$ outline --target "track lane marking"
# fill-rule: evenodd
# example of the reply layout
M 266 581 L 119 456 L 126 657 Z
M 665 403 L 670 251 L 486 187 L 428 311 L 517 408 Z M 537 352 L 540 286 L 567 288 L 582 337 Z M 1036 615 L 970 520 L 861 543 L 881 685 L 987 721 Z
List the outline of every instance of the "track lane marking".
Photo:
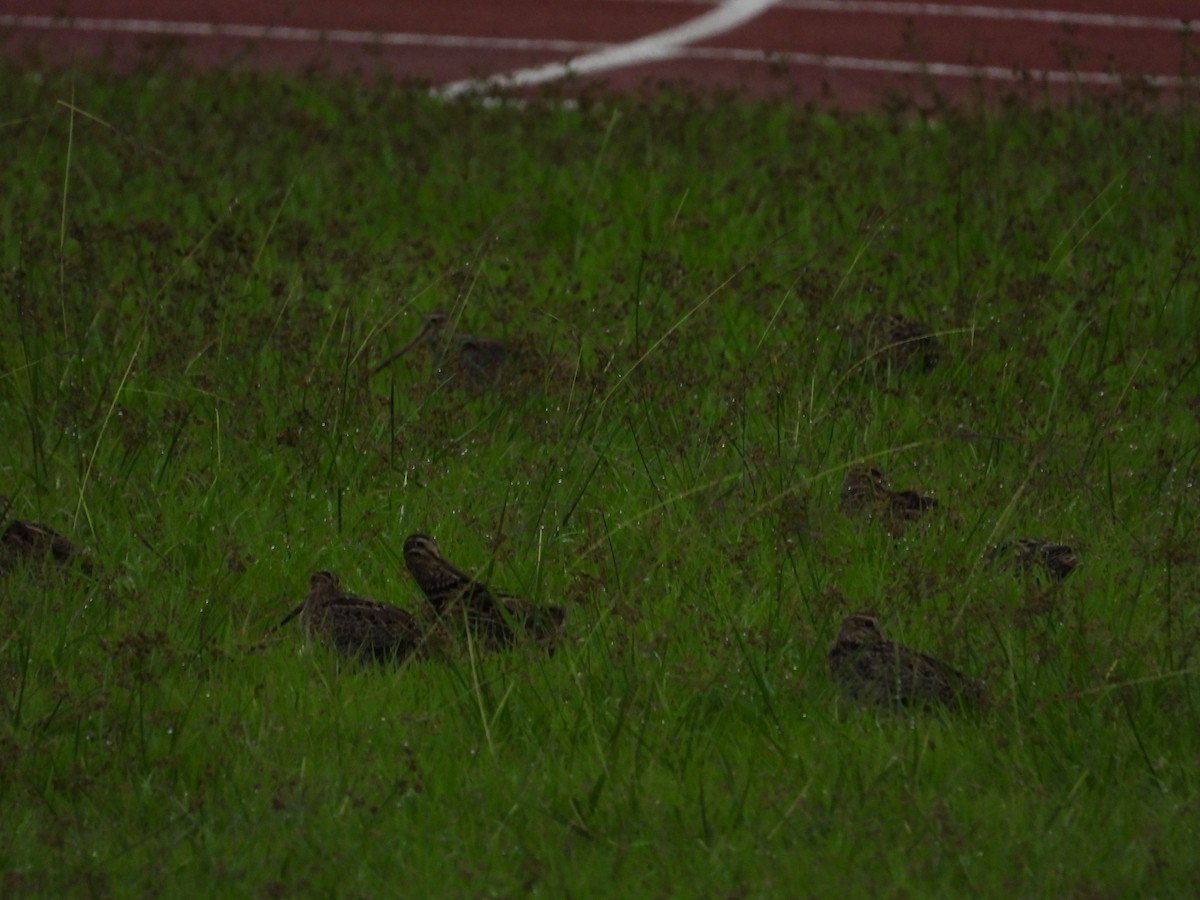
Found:
M 494 38 L 448 35 L 303 28 L 287 26 L 262 26 L 135 19 L 63 18 L 0 14 L 0 27 L 121 34 L 153 34 L 201 38 L 234 38 L 250 40 L 346 44 L 360 46 L 391 46 L 557 52 L 576 55 L 575 60 L 631 46 L 557 39 Z M 1024 80 L 1114 86 L 1124 83 L 1124 76 L 1108 72 L 1025 69 L 1018 67 L 982 66 L 831 55 L 798 52 L 677 46 L 669 56 L 643 60 L 647 63 L 669 58 L 758 63 L 780 61 L 799 66 L 839 71 L 850 71 L 1015 82 Z M 1196 84 L 1196 78 L 1160 74 L 1137 76 L 1158 87 L 1174 88 Z M 455 82 L 479 86 L 480 82 Z
M 207 38 L 236 38 L 246 40 L 272 40 L 288 42 L 334 43 L 372 46 L 420 46 L 476 49 L 539 50 L 569 53 L 589 52 L 610 47 L 608 43 L 551 39 L 501 38 L 336 29 L 322 29 L 287 26 L 268 26 L 140 19 L 80 18 L 0 14 L 0 27 L 36 30 L 59 30 L 122 34 L 147 34 Z
M 796 11 L 891 15 L 901 17 L 920 16 L 981 19 L 1007 21 L 1027 21 L 1052 24 L 1169 31 L 1200 30 L 1200 9 L 1193 18 L 1150 17 L 1137 15 L 1076 12 L 1048 9 L 1029 9 L 974 5 L 955 5 L 943 3 L 891 2 L 884 0 L 780 0 L 777 8 Z M 696 5 L 711 5 L 715 0 L 605 0 L 605 2 L 630 4 L 665 3 Z
M 686 45 L 714 37 L 750 21 L 777 4 L 778 0 L 725 0 L 709 12 L 686 21 L 680 25 L 650 34 L 630 42 L 615 45 L 567 60 L 480 79 L 467 79 L 446 84 L 436 91 L 442 96 L 451 97 L 481 90 L 532 86 L 574 75 L 584 75 L 606 70 L 659 61 L 678 56 Z
M 773 61 L 790 63 L 799 66 L 835 70 L 970 79 L 982 78 L 994 81 L 1063 84 L 1082 84 L 1104 86 L 1120 86 L 1130 80 L 1142 80 L 1155 87 L 1176 88 L 1200 83 L 1197 77 L 1139 74 L 1127 75 L 1097 71 L 1075 71 L 996 66 L 988 66 L 867 58 L 797 52 L 774 52 L 766 55 L 761 51 L 727 49 L 689 48 L 686 57 L 710 59 L 720 61 Z

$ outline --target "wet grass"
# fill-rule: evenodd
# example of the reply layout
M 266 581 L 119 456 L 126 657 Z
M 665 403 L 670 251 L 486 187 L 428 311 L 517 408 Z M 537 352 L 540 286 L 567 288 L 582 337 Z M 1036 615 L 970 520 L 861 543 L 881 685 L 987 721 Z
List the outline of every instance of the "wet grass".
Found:
M 19 514 L 62 529 L 100 561 L 99 575 L 19 569 L 0 579 L 0 850 L 6 895 L 63 893 L 426 894 L 956 894 L 1192 896 L 1200 879 L 1197 789 L 1200 339 L 1200 119 L 1193 106 L 1149 107 L 1132 95 L 1051 110 L 1034 103 L 849 117 L 680 96 L 515 110 L 433 102 L 417 90 L 247 76 L 36 77 L 3 71 L 0 298 L 9 323 L 0 342 L 0 485 Z M 320 567 L 337 571 L 348 588 L 415 609 L 422 603 L 399 551 L 411 531 L 432 532 L 451 555 L 504 588 L 570 607 L 568 640 L 550 659 L 533 650 L 364 672 L 303 648 L 298 631 L 266 635 Z M 823 657 L 843 614 L 874 609 L 887 632 L 988 680 L 998 703 L 981 715 L 890 715 L 846 707 L 830 682 Z M 370 376 L 435 307 L 451 311 L 461 330 L 510 340 L 523 361 L 497 388 L 464 381 L 423 351 Z M 897 533 L 837 511 L 844 466 L 863 458 L 941 501 L 937 515 Z M 876 368 L 853 338 L 853 322 L 875 309 L 905 312 L 938 332 L 944 358 L 929 374 Z M 1020 579 L 982 563 L 989 545 L 1026 534 L 1072 543 L 1084 565 L 1060 585 Z

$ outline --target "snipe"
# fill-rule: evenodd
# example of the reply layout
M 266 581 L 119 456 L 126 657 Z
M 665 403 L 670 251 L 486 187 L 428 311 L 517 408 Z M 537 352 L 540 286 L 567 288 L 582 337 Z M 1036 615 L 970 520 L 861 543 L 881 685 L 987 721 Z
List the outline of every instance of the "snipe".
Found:
M 828 665 L 832 677 L 848 699 L 887 707 L 944 705 L 951 706 L 979 706 L 988 703 L 987 689 L 983 684 L 933 657 L 884 638 L 875 617 L 860 613 L 844 618 L 836 639 L 828 653 Z
M 937 499 L 913 490 L 894 490 L 889 487 L 886 477 L 878 468 L 864 465 L 852 465 L 847 469 L 840 492 L 840 510 L 848 515 L 865 514 L 872 517 L 879 515 L 889 527 L 901 526 L 906 522 L 918 519 L 927 512 L 938 507 Z
M 860 321 L 853 329 L 856 350 L 864 356 L 864 366 L 876 370 L 890 369 L 896 372 L 912 371 L 927 372 L 936 367 L 941 355 L 940 344 L 927 326 L 911 318 L 897 313 L 873 312 Z
M 1063 580 L 1079 566 L 1080 560 L 1072 548 L 1067 545 L 1029 537 L 1022 537 L 1005 542 L 991 549 L 987 557 L 992 561 L 1007 565 L 1016 571 L 1032 575 L 1039 570 L 1053 580 Z
M 298 615 L 307 640 L 325 644 L 343 656 L 363 662 L 381 662 L 400 661 L 421 648 L 425 633 L 413 615 L 401 608 L 344 591 L 337 576 L 327 571 L 320 571 L 311 575 L 309 592 L 306 599 L 289 612 L 276 628 L 281 627 Z
M 93 573 L 93 563 L 86 553 L 79 553 L 66 537 L 45 525 L 22 519 L 14 519 L 8 523 L 0 540 L 0 572 L 8 571 L 19 565 L 43 562 L 53 562 L 62 566 L 68 566 L 78 562 L 80 569 L 89 574 Z M 0 498 L 6 507 L 5 498 Z
M 416 347 L 426 347 L 433 356 L 436 370 L 450 377 L 459 378 L 476 385 L 493 382 L 500 378 L 513 355 L 510 345 L 498 339 L 466 335 L 453 331 L 450 315 L 443 311 L 433 311 L 425 317 L 416 336 L 399 350 L 375 367 L 372 374 L 377 374 Z
M 442 553 L 436 541 L 428 535 L 414 534 L 405 539 L 404 558 L 408 568 L 440 620 L 450 622 L 460 619 L 476 639 L 493 648 L 508 647 L 515 643 L 520 632 L 529 639 L 548 645 L 552 652 L 555 641 L 565 622 L 565 609 L 558 606 L 541 606 L 522 598 L 494 591 L 487 585 L 450 563 Z

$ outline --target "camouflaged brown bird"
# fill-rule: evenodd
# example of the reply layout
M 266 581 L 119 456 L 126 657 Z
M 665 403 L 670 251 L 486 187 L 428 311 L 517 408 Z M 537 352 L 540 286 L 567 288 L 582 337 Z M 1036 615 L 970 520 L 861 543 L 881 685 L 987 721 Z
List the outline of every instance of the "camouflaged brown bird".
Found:
M 844 619 L 836 639 L 828 653 L 828 663 L 831 676 L 848 699 L 886 707 L 939 705 L 974 707 L 984 705 L 989 701 L 985 685 L 929 655 L 909 648 L 884 638 L 875 617 L 860 612 Z
M 42 524 L 22 519 L 14 519 L 8 523 L 0 540 L 0 572 L 5 572 L 23 564 L 53 562 L 65 567 L 77 563 L 82 571 L 90 574 L 95 569 L 91 560 L 85 553 L 79 553 L 65 536 Z
M 847 470 L 841 487 L 839 504 L 842 512 L 849 515 L 865 514 L 872 517 L 878 515 L 891 527 L 918 519 L 927 512 L 938 507 L 937 499 L 911 490 L 894 490 L 889 487 L 885 475 L 877 468 L 864 465 L 852 465 Z
M 1007 541 L 991 549 L 988 556 L 991 561 L 1007 565 L 1016 571 L 1028 574 L 1033 574 L 1040 571 L 1053 580 L 1063 580 L 1079 566 L 1080 560 L 1072 548 L 1067 545 L 1029 537 L 1024 537 Z
M 868 315 L 855 326 L 853 333 L 857 350 L 864 356 L 864 366 L 875 370 L 888 369 L 897 372 L 914 371 L 929 372 L 938 364 L 941 354 L 940 344 L 929 328 L 918 321 L 897 313 L 875 312 Z
M 426 315 L 416 337 L 373 369 L 376 375 L 400 357 L 422 347 L 432 360 L 434 375 L 439 381 L 472 391 L 486 390 L 494 387 L 506 389 L 552 389 L 574 385 L 580 376 L 579 368 L 557 354 L 544 351 L 538 342 L 526 337 L 511 341 L 463 334 L 454 331 L 451 317 L 441 310 Z
M 423 534 L 414 534 L 405 539 L 404 556 L 407 567 L 442 622 L 462 621 L 473 638 L 492 648 L 503 648 L 513 645 L 521 635 L 547 645 L 551 651 L 565 621 L 565 609 L 558 606 L 541 606 L 524 599 L 492 590 L 489 586 L 448 562 L 434 538 Z
M 310 591 L 305 600 L 289 612 L 276 628 L 281 627 L 298 615 L 305 635 L 309 642 L 320 642 L 345 657 L 362 662 L 399 662 L 423 647 L 425 633 L 415 617 L 401 608 L 344 591 L 337 576 L 327 571 L 319 571 L 310 576 Z
M 375 368 L 372 374 L 377 374 L 417 347 L 425 347 L 433 357 L 436 371 L 477 385 L 495 381 L 500 378 L 513 355 L 511 346 L 498 339 L 466 335 L 454 332 L 450 316 L 446 312 L 438 310 L 426 315 L 416 336 Z

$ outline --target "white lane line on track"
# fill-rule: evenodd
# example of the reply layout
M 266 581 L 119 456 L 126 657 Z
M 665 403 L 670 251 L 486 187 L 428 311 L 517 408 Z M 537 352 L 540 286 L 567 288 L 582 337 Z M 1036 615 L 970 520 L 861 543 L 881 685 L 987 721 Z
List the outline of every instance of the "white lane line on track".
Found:
M 766 55 L 761 51 L 725 49 L 689 48 L 685 57 L 726 61 L 759 62 L 766 60 L 789 63 L 794 65 L 839 71 L 852 71 L 945 78 L 980 79 L 992 81 L 1118 86 L 1126 84 L 1128 76 L 1108 72 L 1052 70 L 996 66 L 974 66 L 961 64 L 834 56 L 797 52 L 782 52 Z M 1197 78 L 1172 75 L 1137 75 L 1133 78 L 1161 88 L 1176 88 L 1199 83 Z
M 551 39 L 486 38 L 465 36 L 313 29 L 275 26 L 227 25 L 152 20 L 74 19 L 0 14 L 0 28 L 23 28 L 35 30 L 69 30 L 121 34 L 154 34 L 204 38 L 224 37 L 251 40 L 347 44 L 365 46 L 393 46 L 557 52 L 572 54 L 586 54 L 629 46 Z M 758 49 L 678 47 L 669 58 L 748 63 L 785 62 L 804 67 L 849 71 L 1017 82 L 1025 80 L 1072 84 L 1122 85 L 1122 76 L 1106 72 L 1041 70 L 836 56 L 796 52 L 767 53 Z M 1196 79 L 1169 75 L 1150 75 L 1145 79 L 1154 86 L 1171 88 L 1196 83 Z
M 611 69 L 653 62 L 677 56 L 689 44 L 714 37 L 757 17 L 776 4 L 779 0 L 726 0 L 710 11 L 674 27 L 650 34 L 630 42 L 613 46 L 568 60 L 481 79 L 462 80 L 445 85 L 437 91 L 441 96 L 450 97 L 486 89 L 532 86 L 572 75 L 583 75 Z
M 610 47 L 607 43 L 549 39 L 500 38 L 333 29 L 210 23 L 140 19 L 82 18 L 0 14 L 0 28 L 94 32 L 120 34 L 145 34 L 208 38 L 234 38 L 248 40 L 350 44 L 372 46 L 377 45 L 511 50 L 516 51 L 530 50 L 575 53 L 595 51 Z
M 1200 9 L 1191 17 L 1151 17 L 1138 15 L 1077 12 L 1048 9 L 1029 9 L 973 5 L 955 5 L 943 3 L 889 2 L 885 0 L 780 0 L 777 7 L 788 10 L 853 14 L 876 14 L 909 17 L 921 16 L 982 19 L 1004 21 L 1026 21 L 1053 24 L 1152 30 L 1181 31 L 1193 24 L 1192 31 L 1200 27 Z M 694 5 L 711 5 L 715 0 L 605 0 L 617 3 L 674 3 Z

